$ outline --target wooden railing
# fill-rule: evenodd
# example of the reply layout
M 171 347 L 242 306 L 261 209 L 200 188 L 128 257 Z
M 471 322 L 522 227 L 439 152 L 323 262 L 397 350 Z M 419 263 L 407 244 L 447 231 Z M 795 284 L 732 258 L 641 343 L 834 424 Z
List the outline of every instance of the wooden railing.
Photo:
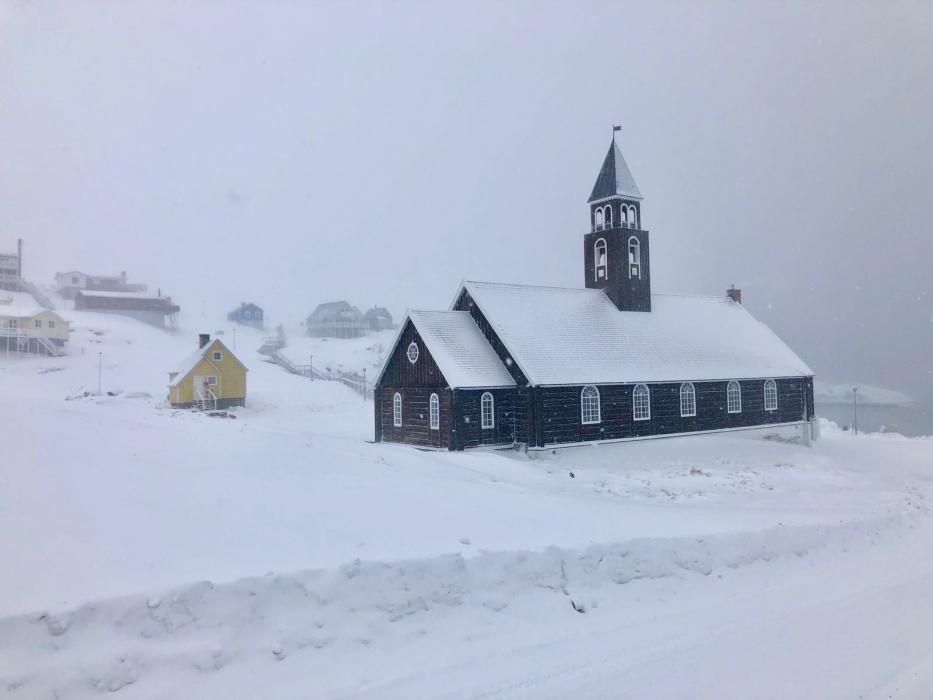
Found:
M 352 389 L 361 395 L 364 400 L 372 397 L 372 383 L 367 380 L 364 373 L 360 374 L 337 371 L 323 371 L 310 365 L 298 365 L 281 353 L 280 349 L 268 354 L 271 360 L 290 373 L 300 376 L 307 377 L 311 380 L 326 381 L 337 381 Z

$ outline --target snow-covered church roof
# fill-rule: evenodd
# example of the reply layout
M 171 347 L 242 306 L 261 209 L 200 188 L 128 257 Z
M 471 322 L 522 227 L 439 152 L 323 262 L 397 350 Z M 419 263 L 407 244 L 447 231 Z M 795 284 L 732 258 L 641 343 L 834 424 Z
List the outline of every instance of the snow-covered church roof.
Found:
M 623 196 L 635 199 L 642 199 L 641 193 L 614 139 L 613 140 L 601 168 L 590 197 L 588 201 L 591 202 L 613 196 Z
M 515 382 L 503 363 L 494 351 L 467 311 L 409 311 L 407 315 L 414 325 L 449 386 L 459 388 L 514 387 Z M 405 329 L 404 321 L 401 325 L 400 333 Z
M 532 385 L 570 385 L 809 376 L 814 372 L 768 327 L 755 319 L 743 306 L 727 298 L 660 294 L 652 295 L 652 312 L 621 312 L 602 290 L 528 286 L 467 281 L 462 284 Z

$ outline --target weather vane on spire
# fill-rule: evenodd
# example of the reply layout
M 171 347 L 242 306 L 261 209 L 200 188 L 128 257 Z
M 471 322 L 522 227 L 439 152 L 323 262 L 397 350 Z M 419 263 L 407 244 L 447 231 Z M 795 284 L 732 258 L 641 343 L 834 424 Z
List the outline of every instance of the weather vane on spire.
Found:
M 615 134 L 621 130 L 621 126 L 613 124 L 612 131 L 612 137 L 613 143 L 615 140 Z

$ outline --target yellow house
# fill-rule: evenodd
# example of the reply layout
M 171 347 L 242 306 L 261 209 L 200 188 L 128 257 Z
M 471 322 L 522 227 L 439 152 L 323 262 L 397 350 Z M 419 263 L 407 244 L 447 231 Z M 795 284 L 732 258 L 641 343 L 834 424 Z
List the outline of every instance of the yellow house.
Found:
M 0 349 L 14 344 L 31 352 L 54 354 L 62 354 L 61 347 L 69 340 L 69 323 L 53 311 L 42 308 L 29 293 L 0 290 Z
M 201 409 L 220 409 L 237 405 L 244 406 L 246 399 L 246 381 L 247 367 L 218 339 L 211 341 L 209 335 L 203 334 L 199 336 L 199 349 L 183 361 L 175 371 L 169 372 L 169 402 L 174 407 L 197 407 Z

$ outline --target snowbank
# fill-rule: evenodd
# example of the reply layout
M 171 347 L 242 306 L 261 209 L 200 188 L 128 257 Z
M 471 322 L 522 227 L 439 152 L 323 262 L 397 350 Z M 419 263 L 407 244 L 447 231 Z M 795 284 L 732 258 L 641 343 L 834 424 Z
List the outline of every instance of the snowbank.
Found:
M 279 674 L 269 664 L 300 656 L 298 667 L 306 685 L 284 688 L 274 682 L 277 697 L 303 697 L 314 688 L 321 697 L 334 691 L 321 686 L 320 669 L 356 649 L 396 638 L 417 639 L 419 646 L 430 645 L 452 619 L 461 632 L 491 624 L 509 625 L 510 606 L 530 606 L 551 617 L 572 618 L 576 614 L 601 615 L 599 598 L 613 595 L 611 588 L 641 581 L 700 576 L 788 559 L 795 560 L 827 548 L 837 552 L 899 538 L 910 520 L 891 518 L 842 526 L 780 527 L 757 533 L 695 538 L 643 539 L 576 550 L 550 548 L 542 552 L 487 552 L 468 559 L 456 554 L 401 562 L 354 562 L 334 569 L 250 578 L 223 585 L 202 582 L 139 596 L 97 602 L 76 608 L 0 620 L 0 650 L 4 650 L 0 682 L 15 697 L 94 697 L 101 691 L 124 691 L 120 697 L 148 697 L 167 687 L 176 689 L 172 694 L 205 697 L 217 672 L 251 674 L 252 664 L 266 662 L 265 677 L 272 680 Z M 346 684 L 351 678 L 329 680 Z

